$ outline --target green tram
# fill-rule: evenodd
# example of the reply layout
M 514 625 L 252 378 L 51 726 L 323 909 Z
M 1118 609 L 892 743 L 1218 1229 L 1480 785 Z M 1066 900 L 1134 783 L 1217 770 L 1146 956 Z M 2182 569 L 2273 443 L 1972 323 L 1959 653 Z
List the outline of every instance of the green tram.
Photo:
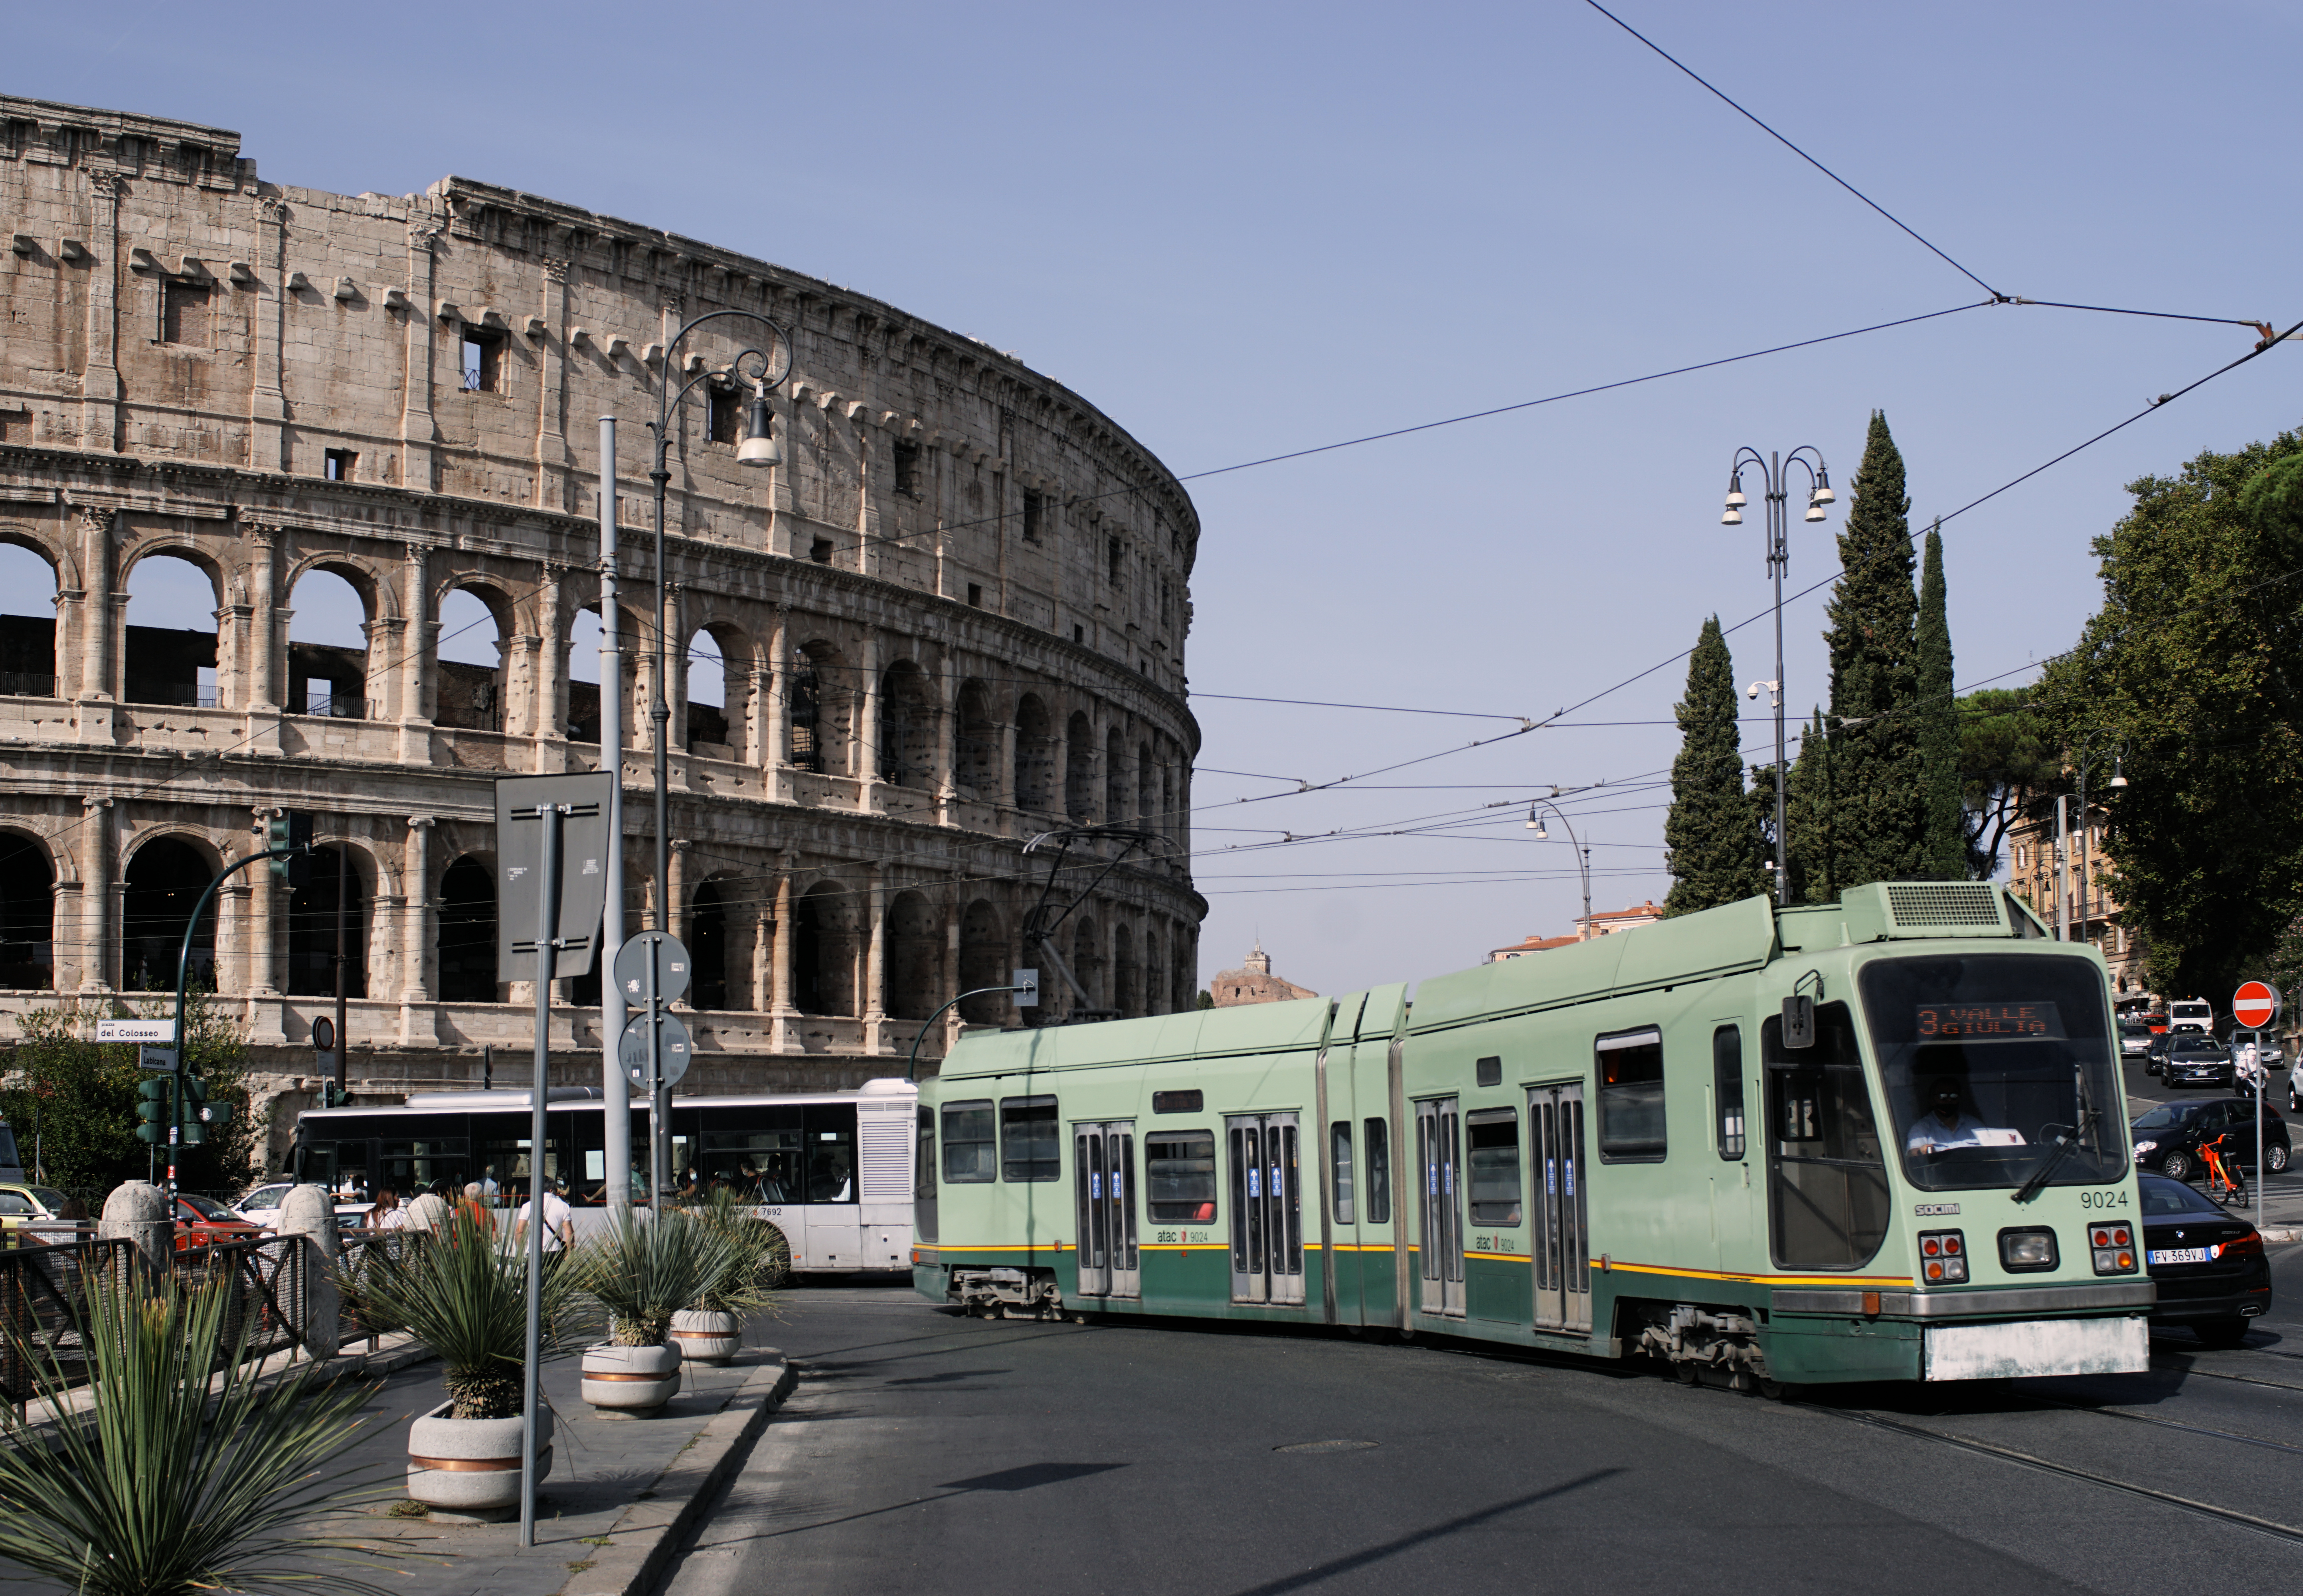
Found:
M 967 1035 L 920 1094 L 913 1272 L 921 1295 L 978 1313 L 1203 1315 L 1441 1333 L 1607 1357 L 1658 1356 L 1684 1379 L 1773 1390 L 1782 1383 L 2135 1372 L 2147 1367 L 2149 1305 L 2107 978 L 2094 949 L 2054 942 L 2021 903 L 1987 883 L 1877 883 L 1813 908 L 1748 901 L 1424 982 L 1411 1005 L 1405 988 L 1134 1020 Z

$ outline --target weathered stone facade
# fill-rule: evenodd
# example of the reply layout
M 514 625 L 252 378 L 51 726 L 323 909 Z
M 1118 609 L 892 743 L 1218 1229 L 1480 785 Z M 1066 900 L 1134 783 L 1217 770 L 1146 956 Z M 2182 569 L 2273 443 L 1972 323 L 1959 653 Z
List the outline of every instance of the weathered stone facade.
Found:
M 351 1076 L 379 1093 L 473 1081 L 480 1046 L 527 1047 L 525 993 L 451 949 L 476 945 L 495 774 L 596 769 L 597 688 L 569 678 L 570 631 L 598 596 L 596 417 L 620 413 L 620 589 L 631 925 L 648 899 L 652 508 L 647 437 L 667 342 L 705 310 L 746 310 L 789 329 L 793 372 L 772 401 L 784 465 L 747 469 L 708 385 L 674 421 L 667 638 L 725 659 L 724 704 L 689 705 L 685 670 L 667 673 L 674 730 L 671 899 L 701 967 L 691 1088 L 849 1083 L 878 1072 L 944 998 L 1023 962 L 1017 927 L 1039 885 L 1022 842 L 1070 816 L 1157 831 L 1167 856 L 1118 870 L 1065 925 L 1065 947 L 1099 1003 L 1135 1014 L 1189 1006 L 1202 902 L 1187 877 L 1189 768 L 1199 734 L 1182 697 L 1196 515 L 1175 477 L 1092 405 L 990 348 L 856 293 L 714 247 L 460 178 L 409 197 L 345 196 L 263 183 L 231 131 L 0 97 L 0 542 L 34 550 L 55 572 L 55 622 L 19 623 L 0 652 L 1 1026 L 31 1006 L 154 986 L 164 915 L 156 843 L 179 843 L 177 874 L 211 874 L 274 808 L 314 811 L 321 844 L 348 846 L 360 908 Z M 297 1070 L 311 1020 L 329 1008 L 287 892 L 257 869 L 225 887 L 204 967 L 283 1077 Z M 129 622 L 138 562 L 163 554 L 197 565 L 215 590 L 215 634 L 160 643 Z M 297 581 L 313 570 L 342 576 L 365 607 L 365 650 L 289 643 Z M 438 662 L 443 604 L 474 594 L 497 629 L 497 668 Z M 702 328 L 674 350 L 675 377 L 724 366 L 764 330 L 733 317 Z M 598 1009 L 574 1001 L 553 1012 L 564 1047 L 597 1049 Z M 970 1020 L 1014 1023 L 1012 1009 L 976 1000 Z

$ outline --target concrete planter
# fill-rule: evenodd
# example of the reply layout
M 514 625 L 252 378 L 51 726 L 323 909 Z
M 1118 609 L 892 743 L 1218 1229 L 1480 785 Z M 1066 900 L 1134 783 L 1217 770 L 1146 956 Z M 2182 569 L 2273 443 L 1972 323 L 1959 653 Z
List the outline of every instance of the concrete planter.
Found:
M 637 1416 L 653 1414 L 677 1394 L 680 1379 L 681 1349 L 676 1345 L 637 1347 L 598 1345 L 585 1351 L 581 1365 L 581 1394 L 585 1401 L 602 1410 Z
M 407 1486 L 409 1496 L 436 1511 L 490 1520 L 507 1518 L 518 1513 L 520 1501 L 521 1417 L 453 1420 L 451 1401 L 414 1420 L 409 1432 Z M 552 1413 L 542 1407 L 537 1414 L 538 1442 L 537 1481 L 549 1475 L 552 1458 Z
M 733 1313 L 713 1310 L 691 1310 L 676 1313 L 672 1317 L 670 1336 L 686 1361 L 724 1366 L 740 1351 L 742 1324 Z

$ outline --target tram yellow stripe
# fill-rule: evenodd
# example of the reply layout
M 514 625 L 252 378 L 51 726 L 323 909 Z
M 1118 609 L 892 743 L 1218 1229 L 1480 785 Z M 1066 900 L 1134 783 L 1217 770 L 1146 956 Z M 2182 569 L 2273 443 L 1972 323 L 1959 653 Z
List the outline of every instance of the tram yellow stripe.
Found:
M 1853 1287 L 1911 1287 L 1916 1284 L 1912 1277 L 1830 1275 L 1787 1275 L 1708 1271 L 1634 1263 L 1595 1257 L 1588 1261 L 1594 1270 L 1773 1286 L 1801 1285 Z

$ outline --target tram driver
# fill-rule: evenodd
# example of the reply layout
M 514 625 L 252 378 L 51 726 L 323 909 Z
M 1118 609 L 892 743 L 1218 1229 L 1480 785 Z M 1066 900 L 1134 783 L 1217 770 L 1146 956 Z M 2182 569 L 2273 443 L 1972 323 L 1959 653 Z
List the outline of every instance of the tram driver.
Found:
M 1967 1147 L 2020 1145 L 2024 1141 L 2020 1132 L 1986 1126 L 1978 1117 L 1962 1110 L 1963 1094 L 1956 1078 L 1943 1075 L 1936 1079 L 1930 1092 L 1931 1110 L 1919 1118 L 1907 1136 L 1906 1150 L 1911 1153 L 1929 1153 Z

